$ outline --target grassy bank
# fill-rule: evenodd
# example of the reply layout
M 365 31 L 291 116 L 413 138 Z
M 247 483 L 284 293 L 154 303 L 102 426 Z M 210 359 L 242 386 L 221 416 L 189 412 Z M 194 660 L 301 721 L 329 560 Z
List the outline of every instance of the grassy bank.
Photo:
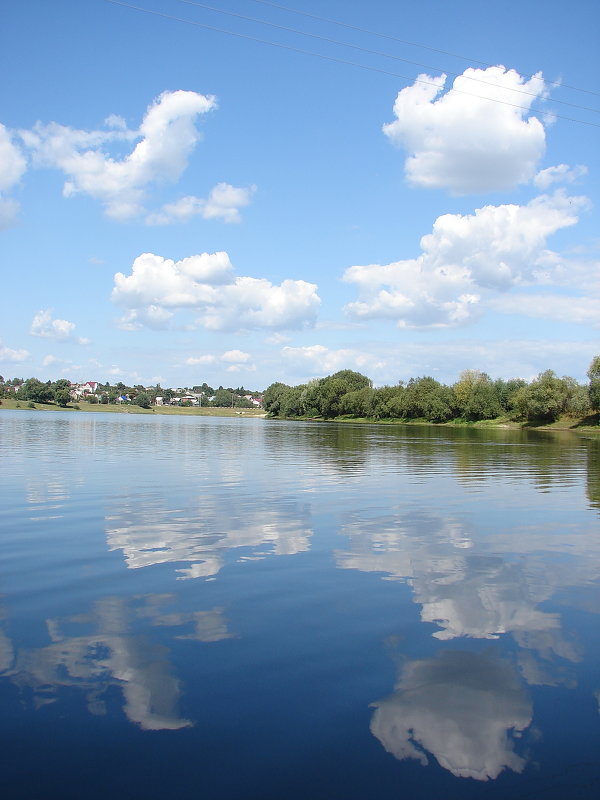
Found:
M 541 421 L 537 423 L 516 421 L 504 416 L 493 419 L 474 421 L 470 421 L 460 418 L 441 423 L 436 423 L 423 419 L 413 419 L 391 418 L 379 419 L 364 417 L 341 416 L 330 419 L 326 419 L 322 417 L 290 417 L 289 420 L 301 420 L 315 422 L 329 422 L 363 424 L 395 425 L 450 427 L 465 427 L 482 429 L 491 428 L 499 428 L 519 430 L 524 429 L 555 431 L 572 431 L 584 434 L 591 434 L 600 435 L 600 415 L 596 414 L 580 418 L 564 415 L 554 422 L 550 423 Z
M 222 408 L 200 407 L 154 406 L 149 409 L 144 409 L 138 406 L 122 404 L 116 405 L 94 404 L 82 401 L 75 403 L 70 403 L 65 407 L 61 407 L 54 403 L 35 403 L 31 405 L 28 401 L 9 399 L 1 399 L 0 412 L 4 409 L 33 409 L 41 411 L 78 413 L 83 412 L 104 413 L 155 415 L 202 416 L 233 417 L 265 417 L 265 412 L 261 409 Z

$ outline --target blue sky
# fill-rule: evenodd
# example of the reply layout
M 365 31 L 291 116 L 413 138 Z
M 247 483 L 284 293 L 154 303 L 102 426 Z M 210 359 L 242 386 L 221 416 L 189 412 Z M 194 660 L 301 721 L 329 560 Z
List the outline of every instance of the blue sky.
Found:
M 287 0 L 283 5 L 255 0 L 218 0 L 204 4 L 171 0 L 137 0 L 129 4 L 97 0 L 23 0 L 4 5 L 0 60 L 0 249 L 3 271 L 0 328 L 0 374 L 12 376 L 187 386 L 203 383 L 263 388 L 277 379 L 294 385 L 347 367 L 366 373 L 378 385 L 427 374 L 452 383 L 463 369 L 482 369 L 495 377 L 531 377 L 547 367 L 583 380 L 592 357 L 600 352 L 599 192 L 600 94 L 597 37 L 600 9 L 596 2 L 440 2 L 427 3 Z

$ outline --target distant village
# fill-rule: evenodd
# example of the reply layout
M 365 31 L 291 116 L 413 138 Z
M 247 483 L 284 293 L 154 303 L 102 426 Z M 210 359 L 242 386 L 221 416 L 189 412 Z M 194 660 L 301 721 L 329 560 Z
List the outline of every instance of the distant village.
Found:
M 244 388 L 232 389 L 224 389 L 220 387 L 216 391 L 209 386 L 201 387 L 196 386 L 191 390 L 187 388 L 163 388 L 159 386 L 149 387 L 137 387 L 120 390 L 121 384 L 108 389 L 117 389 L 117 394 L 112 402 L 119 403 L 134 402 L 142 390 L 148 395 L 152 404 L 157 406 L 170 405 L 174 406 L 231 405 L 237 405 L 240 401 L 245 400 L 249 407 L 262 407 L 262 395 L 250 393 L 243 394 Z M 106 386 L 94 381 L 89 381 L 82 384 L 70 384 L 70 395 L 73 400 L 88 400 L 93 396 L 101 398 Z
M 66 379 L 44 382 L 35 378 L 6 380 L 0 375 L 0 397 L 10 397 L 31 402 L 55 402 L 61 405 L 82 402 L 108 404 L 130 404 L 148 408 L 152 406 L 173 406 L 188 407 L 199 406 L 250 408 L 261 408 L 263 400 L 262 393 L 247 390 L 243 386 L 235 389 L 220 386 L 216 389 L 205 383 L 191 387 L 163 388 L 158 384 L 154 386 L 127 386 L 121 382 L 114 384 L 89 381 L 82 383 L 73 383 Z

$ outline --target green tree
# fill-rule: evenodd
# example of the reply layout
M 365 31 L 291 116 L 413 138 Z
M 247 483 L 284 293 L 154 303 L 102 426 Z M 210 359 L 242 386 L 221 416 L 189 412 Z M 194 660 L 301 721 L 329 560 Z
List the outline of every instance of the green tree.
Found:
M 494 382 L 494 388 L 501 407 L 505 411 L 510 411 L 514 410 L 513 399 L 514 394 L 520 389 L 527 386 L 527 382 L 520 378 L 506 380 L 498 379 Z
M 254 408 L 253 404 L 243 396 L 234 396 L 234 406 L 237 408 Z
M 546 370 L 527 386 L 520 389 L 513 396 L 514 405 L 518 416 L 529 421 L 551 422 L 557 420 L 560 415 L 566 411 L 569 397 L 569 386 L 565 379 L 559 379 L 552 370 Z
M 216 407 L 231 407 L 232 405 L 233 392 L 229 389 L 224 389 L 221 387 L 216 391 L 212 405 Z
M 43 383 L 35 378 L 29 378 L 21 387 L 19 390 L 19 396 L 23 399 L 41 403 L 47 403 L 54 399 L 54 393 L 50 383 Z
M 151 401 L 149 396 L 146 391 L 138 391 L 138 392 L 135 398 L 135 404 L 142 408 L 147 409 L 151 407 Z
M 454 396 L 452 390 L 429 376 L 409 380 L 403 398 L 404 415 L 409 418 L 422 418 L 432 422 L 443 422 L 451 419 L 454 413 Z
M 587 375 L 589 379 L 589 391 L 590 405 L 594 411 L 600 411 L 600 356 L 596 356 L 592 361 L 588 370 Z
M 62 407 L 66 407 L 71 400 L 70 391 L 67 389 L 59 389 L 54 391 L 54 399 L 57 404 Z
M 339 405 L 341 414 L 359 417 L 370 417 L 374 416 L 374 403 L 376 390 L 368 386 L 359 389 L 347 392 L 340 397 Z
M 55 403 L 62 407 L 66 407 L 71 400 L 70 391 L 70 381 L 66 379 L 59 379 L 52 383 L 51 386 Z
M 404 396 L 405 388 L 402 383 L 395 386 L 385 386 L 374 390 L 373 409 L 373 416 L 376 418 L 401 418 L 405 417 Z
M 342 396 L 349 392 L 357 391 L 363 388 L 371 387 L 371 380 L 360 373 L 350 370 L 342 370 L 322 379 L 318 383 L 316 393 L 316 404 L 320 414 L 326 418 L 332 418 L 342 413 L 341 400 Z
M 278 401 L 279 403 L 279 415 L 283 417 L 290 417 L 299 416 L 303 414 L 302 394 L 305 388 L 302 384 L 295 387 L 287 387 L 284 391 L 280 393 Z
M 281 402 L 284 395 L 291 387 L 281 382 L 275 382 L 266 388 L 263 398 L 263 406 L 266 412 L 274 416 L 278 416 L 280 414 L 281 406 Z
M 461 373 L 458 381 L 453 387 L 454 401 L 457 412 L 467 419 L 471 420 L 490 419 L 499 416 L 502 410 L 496 389 L 488 374 L 475 370 L 466 370 Z

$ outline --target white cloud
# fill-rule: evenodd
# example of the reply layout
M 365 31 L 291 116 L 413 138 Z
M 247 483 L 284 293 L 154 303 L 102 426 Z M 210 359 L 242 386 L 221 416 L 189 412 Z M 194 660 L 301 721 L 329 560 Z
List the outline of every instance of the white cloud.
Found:
M 44 338 L 50 338 L 62 341 L 71 340 L 83 345 L 88 344 L 90 340 L 83 338 L 79 338 L 74 335 L 75 328 L 75 324 L 66 320 L 56 319 L 52 319 L 52 309 L 48 309 L 37 312 L 32 321 L 30 331 L 31 335 Z
M 187 358 L 184 362 L 186 366 L 218 366 L 222 370 L 229 373 L 246 372 L 252 372 L 256 371 L 256 366 L 251 361 L 251 354 L 238 350 L 228 350 L 219 355 L 213 354 L 206 354 L 199 356 Z
M 0 123 L 0 191 L 5 191 L 9 190 L 19 182 L 26 169 L 26 161 L 19 148 L 15 145 L 9 132 L 4 125 Z
M 151 304 L 149 306 L 139 309 L 130 309 L 119 321 L 119 327 L 125 330 L 139 330 L 145 327 L 157 330 L 166 329 L 174 314 L 157 305 Z
M 4 346 L 0 339 L 0 362 L 12 362 L 16 363 L 24 361 L 28 359 L 30 354 L 26 349 L 19 349 L 17 350 Z
M 415 340 L 409 335 L 399 338 L 394 342 L 382 339 L 365 340 L 364 327 L 356 339 L 343 348 L 326 347 L 322 344 L 285 349 L 270 359 L 270 374 L 291 385 L 297 385 L 315 377 L 321 377 L 346 368 L 354 369 L 370 377 L 377 386 L 390 385 L 423 375 L 429 375 L 447 384 L 453 384 L 465 369 L 483 370 L 494 378 L 516 378 L 532 379 L 544 369 L 552 369 L 560 375 L 571 375 L 579 381 L 587 382 L 586 372 L 593 357 L 600 352 L 598 338 L 592 335 L 584 339 L 574 338 L 512 339 L 508 334 L 491 341 L 484 336 L 476 338 L 464 331 L 451 332 L 444 330 L 425 338 L 418 336 Z M 275 379 L 267 374 L 265 385 Z
M 540 171 L 536 174 L 533 180 L 536 187 L 545 191 L 554 183 L 571 183 L 588 173 L 587 167 L 583 165 L 577 165 L 573 168 L 566 164 L 559 165 L 550 167 Z
M 115 274 L 112 301 L 128 309 L 123 321 L 127 327 L 150 325 L 150 311 L 164 323 L 169 310 L 188 309 L 198 314 L 198 324 L 210 330 L 236 330 L 260 328 L 301 328 L 314 323 L 320 303 L 316 285 L 300 280 L 285 280 L 279 285 L 274 285 L 265 279 L 235 276 L 227 252 L 194 255 L 176 262 L 150 253 L 143 254 L 134 260 L 131 275 Z
M 185 364 L 189 366 L 204 365 L 210 365 L 216 363 L 217 359 L 216 355 L 209 354 L 196 357 L 190 357 L 185 360 Z
M 238 223 L 241 219 L 239 209 L 249 204 L 256 187 L 252 186 L 247 188 L 235 187 L 226 183 L 219 183 L 211 191 L 207 200 L 193 196 L 186 196 L 173 203 L 167 204 L 158 212 L 150 214 L 146 219 L 148 225 L 164 225 L 176 222 L 187 222 L 195 216 L 199 216 L 205 219 L 220 219 L 228 223 Z
M 431 233 L 421 238 L 422 253 L 418 257 L 385 265 L 353 266 L 346 270 L 343 280 L 358 285 L 359 299 L 346 306 L 346 312 L 355 319 L 381 318 L 396 319 L 399 327 L 445 327 L 461 325 L 471 321 L 481 314 L 484 300 L 494 292 L 507 291 L 511 286 L 560 280 L 566 268 L 559 255 L 546 249 L 546 240 L 553 233 L 577 222 L 577 212 L 588 204 L 583 197 L 568 197 L 560 190 L 551 196 L 542 195 L 525 206 L 512 205 L 488 206 L 478 209 L 471 215 L 447 214 L 437 218 Z
M 232 350 L 222 353 L 221 360 L 228 363 L 232 363 L 236 364 L 247 363 L 251 358 L 250 354 L 239 350 Z
M 80 131 L 55 123 L 44 125 L 38 122 L 31 131 L 21 131 L 21 138 L 32 153 L 33 163 L 37 166 L 57 168 L 63 171 L 67 177 L 63 191 L 66 197 L 82 192 L 104 203 L 107 215 L 121 221 L 142 214 L 145 191 L 150 184 L 164 181 L 175 182 L 187 167 L 188 159 L 200 136 L 195 124 L 197 116 L 216 108 L 216 98 L 189 91 L 180 91 L 164 92 L 148 109 L 138 131 L 130 131 L 119 117 L 111 116 L 106 121 L 109 131 Z M 137 141 L 133 150 L 121 160 L 109 156 L 102 149 L 110 142 Z
M 249 204 L 252 194 L 256 191 L 256 187 L 242 188 L 234 187 L 229 184 L 221 182 L 214 187 L 210 193 L 202 214 L 205 219 L 221 218 L 226 222 L 239 222 L 240 218 L 239 213 L 239 208 Z
M 269 344 L 278 345 L 284 344 L 290 341 L 290 337 L 278 332 L 274 332 L 276 333 L 271 334 L 265 338 L 265 342 Z
M 231 350 L 225 352 L 220 355 L 210 354 L 187 358 L 184 363 L 189 366 L 222 364 L 227 366 L 225 371 L 237 371 L 242 367 L 246 369 L 254 370 L 256 368 L 249 363 L 251 359 L 251 354 L 238 350 Z
M 15 145 L 9 132 L 0 122 L 0 231 L 16 225 L 19 205 L 17 201 L 6 197 L 2 197 L 2 193 L 9 191 L 19 182 L 26 169 L 26 161 L 19 148 Z
M 542 123 L 535 117 L 526 117 L 534 100 L 546 96 L 547 88 L 539 73 L 526 82 L 516 71 L 497 66 L 483 70 L 469 68 L 453 81 L 453 87 L 442 95 L 447 75 L 436 77 L 420 75 L 417 82 L 399 92 L 394 105 L 396 120 L 383 126 L 383 132 L 394 143 L 409 152 L 404 168 L 408 181 L 415 186 L 446 189 L 456 194 L 480 193 L 511 188 L 530 180 L 545 149 L 545 132 Z
M 312 376 L 323 376 L 344 369 L 353 369 L 358 371 L 369 370 L 380 370 L 385 366 L 385 362 L 375 354 L 350 348 L 330 349 L 322 345 L 317 344 L 312 346 L 296 347 L 285 346 L 282 350 L 282 354 L 286 361 L 294 366 L 295 371 Z
M 523 314 L 531 317 L 551 320 L 557 322 L 577 324 L 589 324 L 596 328 L 600 328 L 600 298 L 575 296 L 569 296 L 544 293 L 546 294 L 530 294 L 502 296 L 493 299 L 490 304 L 493 310 L 508 314 Z

